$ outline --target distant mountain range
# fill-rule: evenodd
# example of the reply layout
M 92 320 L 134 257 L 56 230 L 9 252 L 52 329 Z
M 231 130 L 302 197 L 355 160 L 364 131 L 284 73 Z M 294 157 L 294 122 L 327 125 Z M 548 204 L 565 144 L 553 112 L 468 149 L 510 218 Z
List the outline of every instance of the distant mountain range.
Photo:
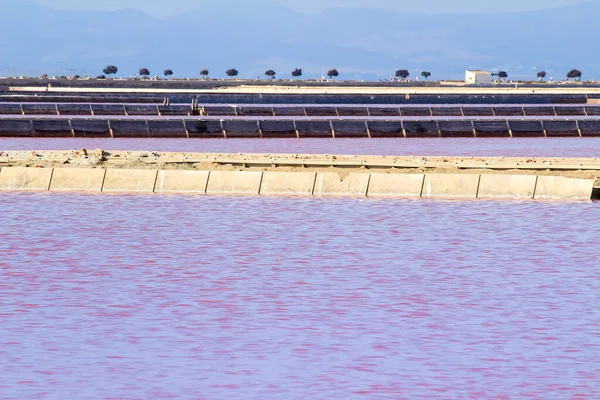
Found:
M 145 66 L 157 75 L 167 68 L 174 70 L 176 77 L 197 77 L 201 69 L 208 68 L 212 76 L 223 77 L 227 68 L 237 68 L 243 78 L 260 77 L 267 68 L 279 71 L 278 77 L 287 77 L 295 67 L 303 68 L 305 78 L 317 78 L 330 68 L 338 68 L 341 79 L 387 79 L 398 68 L 408 69 L 413 77 L 425 69 L 432 72 L 432 79 L 462 78 L 466 68 L 506 70 L 511 78 L 535 78 L 536 71 L 544 69 L 556 80 L 563 79 L 568 69 L 577 68 L 583 71 L 585 79 L 600 77 L 600 56 L 595 43 L 600 34 L 600 2 L 596 1 L 558 9 L 519 13 L 431 15 L 411 14 L 380 9 L 334 8 L 312 15 L 297 13 L 269 0 L 238 1 L 234 0 L 214 0 L 184 14 L 162 20 L 134 10 L 100 12 L 55 10 L 20 0 L 3 0 L 0 10 L 3 16 L 0 26 L 0 75 L 99 75 L 104 65 L 113 64 L 119 67 L 119 76 L 129 76 Z

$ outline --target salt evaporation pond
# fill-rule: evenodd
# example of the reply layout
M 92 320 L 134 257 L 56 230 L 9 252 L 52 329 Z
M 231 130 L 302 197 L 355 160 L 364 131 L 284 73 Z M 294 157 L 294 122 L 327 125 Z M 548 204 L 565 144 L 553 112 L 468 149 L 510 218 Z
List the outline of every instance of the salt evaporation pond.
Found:
M 374 155 L 458 156 L 555 157 L 600 157 L 600 138 L 481 138 L 405 139 L 233 139 L 118 139 L 60 138 L 0 138 L 0 150 L 65 150 L 83 148 L 101 148 L 107 150 L 131 150 L 235 153 L 286 153 L 351 154 Z
M 62 399 L 134 398 L 231 399 L 385 399 L 530 398 L 535 399 L 600 398 L 600 292 L 599 203 L 324 199 L 62 194 L 46 193 L 0 193 L 0 392 L 3 399 L 43 398 Z M 367 147 L 383 141 L 363 141 Z M 556 145 L 561 140 L 537 141 Z

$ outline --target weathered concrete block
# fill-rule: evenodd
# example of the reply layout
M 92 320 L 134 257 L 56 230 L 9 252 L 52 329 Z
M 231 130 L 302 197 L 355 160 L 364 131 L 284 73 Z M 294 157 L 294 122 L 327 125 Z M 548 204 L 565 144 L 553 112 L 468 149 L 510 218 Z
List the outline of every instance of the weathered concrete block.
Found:
M 317 173 L 316 182 L 314 188 L 314 196 L 366 196 L 367 188 L 368 187 L 370 174 L 368 173 L 352 173 L 343 179 L 336 172 L 324 172 L 322 173 Z
M 51 177 L 53 172 L 53 168 L 38 168 L 16 167 L 3 167 L 0 171 L 0 190 L 22 190 L 43 191 L 47 191 L 50 186 Z
M 316 173 L 312 172 L 269 172 L 264 173 L 260 191 L 260 194 L 269 195 L 289 195 L 310 196 L 312 195 L 316 177 Z
M 263 137 L 268 138 L 293 138 L 297 137 L 294 122 L 290 120 L 265 120 L 260 122 L 260 126 L 262 130 Z
M 72 137 L 73 135 L 71 129 L 70 123 L 68 119 L 52 119 L 50 120 L 33 120 L 34 135 L 37 137 Z
M 0 121 L 0 137 L 34 137 L 33 126 L 32 121 L 28 119 L 6 119 L 2 118 Z
M 102 190 L 104 192 L 153 192 L 154 189 L 158 170 L 121 169 L 108 169 L 106 172 L 105 181 Z
M 339 138 L 348 137 L 346 138 L 364 137 L 368 137 L 367 132 L 367 127 L 365 121 L 361 120 L 335 120 L 331 122 L 335 133 L 335 137 Z
M 569 178 L 554 176 L 539 176 L 537 182 L 534 199 L 563 199 L 586 200 L 590 201 L 594 185 L 594 180 Z
M 424 178 L 424 174 L 397 174 L 393 173 L 389 174 L 381 173 L 372 173 L 369 181 L 367 196 L 370 197 L 420 197 L 422 190 Z
M 437 197 L 460 198 L 476 198 L 480 176 L 477 174 L 427 174 L 425 177 L 422 194 L 423 197 Z
M 155 187 L 155 193 L 206 193 L 209 176 L 209 171 L 198 171 L 176 170 L 159 170 Z
M 186 128 L 182 120 L 169 120 L 159 119 L 155 120 L 151 119 L 148 122 L 148 128 L 150 137 L 155 138 L 186 138 Z
M 208 184 L 206 193 L 211 194 L 229 194 L 252 195 L 259 195 L 260 185 L 263 173 L 258 171 L 211 171 L 208 180 Z
M 76 137 L 111 137 L 108 120 L 86 119 L 71 119 L 71 126 Z
M 121 120 L 110 120 L 110 127 L 112 128 L 114 137 L 149 137 L 149 132 L 148 128 L 147 121 L 143 120 L 131 120 L 123 119 Z
M 105 169 L 81 168 L 55 168 L 52 177 L 50 188 L 51 191 L 102 191 L 102 187 L 106 171 Z
M 532 199 L 535 191 L 537 177 L 534 175 L 508 175 L 482 174 L 479 185 L 478 198 L 492 198 L 523 199 Z

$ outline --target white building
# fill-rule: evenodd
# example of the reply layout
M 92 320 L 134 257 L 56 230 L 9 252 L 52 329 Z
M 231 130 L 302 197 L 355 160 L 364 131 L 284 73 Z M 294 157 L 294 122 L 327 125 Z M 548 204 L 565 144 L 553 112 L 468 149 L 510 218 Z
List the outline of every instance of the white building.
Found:
M 465 80 L 466 84 L 492 84 L 492 76 L 489 72 L 481 70 L 467 70 L 465 74 Z

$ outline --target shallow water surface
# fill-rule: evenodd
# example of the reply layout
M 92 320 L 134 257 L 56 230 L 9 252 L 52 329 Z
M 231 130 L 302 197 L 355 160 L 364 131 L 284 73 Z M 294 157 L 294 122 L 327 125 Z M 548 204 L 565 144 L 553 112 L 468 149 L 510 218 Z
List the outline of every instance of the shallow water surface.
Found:
M 600 322 L 599 203 L 325 199 L 0 193 L 0 392 L 3 399 L 35 398 L 315 399 L 600 398 Z
M 383 138 L 377 139 L 195 139 L 95 139 L 69 138 L 0 138 L 0 150 L 70 150 L 78 148 L 133 151 L 138 150 L 173 152 L 261 153 L 288 153 L 297 154 L 304 153 L 331 154 L 444 156 L 463 156 L 550 157 L 600 157 L 600 138 L 494 138 L 390 139 Z

